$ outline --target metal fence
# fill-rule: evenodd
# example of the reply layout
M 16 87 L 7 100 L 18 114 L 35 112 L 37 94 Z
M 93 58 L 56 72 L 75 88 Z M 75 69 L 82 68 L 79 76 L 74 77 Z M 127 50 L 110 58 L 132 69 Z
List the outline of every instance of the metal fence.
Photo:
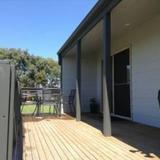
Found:
M 22 103 L 21 110 L 22 114 L 27 115 L 36 115 L 36 116 L 44 114 L 53 114 L 60 115 L 61 111 L 61 96 L 60 89 L 58 88 L 22 88 L 21 91 L 21 105 Z
M 21 160 L 22 158 L 23 143 L 22 134 L 22 122 L 20 110 L 20 94 L 17 81 L 16 80 L 15 66 L 10 65 L 10 63 L 6 61 L 0 61 L 0 128 L 1 126 L 0 133 L 0 160 Z

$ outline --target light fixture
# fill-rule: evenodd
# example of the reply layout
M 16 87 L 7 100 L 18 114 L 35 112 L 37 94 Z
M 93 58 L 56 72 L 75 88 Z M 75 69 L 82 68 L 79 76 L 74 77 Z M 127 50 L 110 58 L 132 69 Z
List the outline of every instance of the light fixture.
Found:
M 126 23 L 125 26 L 128 27 L 132 24 L 129 23 Z

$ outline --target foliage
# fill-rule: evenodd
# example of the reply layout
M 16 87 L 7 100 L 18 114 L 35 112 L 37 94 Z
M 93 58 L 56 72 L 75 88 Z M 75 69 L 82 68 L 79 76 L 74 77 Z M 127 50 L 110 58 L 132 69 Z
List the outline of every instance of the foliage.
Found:
M 36 106 L 31 104 L 32 105 L 25 105 L 21 106 L 21 111 L 23 115 L 28 114 L 33 114 L 36 108 Z M 41 105 L 41 108 L 40 113 L 43 113 L 41 114 L 46 113 L 55 113 L 55 111 L 52 105 L 51 109 L 49 105 Z
M 13 64 L 16 66 L 17 76 L 18 74 L 18 80 L 19 82 L 21 87 L 41 87 L 39 86 L 46 87 L 55 87 L 57 84 L 60 78 L 60 68 L 57 62 L 54 60 L 50 58 L 44 58 L 37 56 L 31 55 L 27 50 L 17 49 L 0 49 L 0 60 L 8 60 Z

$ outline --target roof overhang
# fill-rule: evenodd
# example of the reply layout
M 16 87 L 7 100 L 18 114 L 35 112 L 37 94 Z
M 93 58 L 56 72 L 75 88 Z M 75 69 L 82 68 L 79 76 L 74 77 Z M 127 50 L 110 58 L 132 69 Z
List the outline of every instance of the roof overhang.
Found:
M 80 39 L 87 33 L 103 18 L 104 14 L 105 14 L 111 11 L 121 0 L 99 0 L 96 4 L 84 19 L 79 25 L 60 49 L 57 54 L 58 54 L 59 58 L 59 64 L 61 64 L 61 61 L 63 56 L 68 50 L 74 46 L 79 39 Z

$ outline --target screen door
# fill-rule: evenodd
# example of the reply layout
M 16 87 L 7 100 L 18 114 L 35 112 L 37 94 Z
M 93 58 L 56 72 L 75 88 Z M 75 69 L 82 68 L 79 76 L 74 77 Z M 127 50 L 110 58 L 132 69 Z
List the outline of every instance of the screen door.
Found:
M 114 55 L 114 114 L 117 115 L 125 117 L 131 117 L 130 102 L 130 64 L 129 49 L 127 49 L 123 51 L 118 53 L 119 54 Z

